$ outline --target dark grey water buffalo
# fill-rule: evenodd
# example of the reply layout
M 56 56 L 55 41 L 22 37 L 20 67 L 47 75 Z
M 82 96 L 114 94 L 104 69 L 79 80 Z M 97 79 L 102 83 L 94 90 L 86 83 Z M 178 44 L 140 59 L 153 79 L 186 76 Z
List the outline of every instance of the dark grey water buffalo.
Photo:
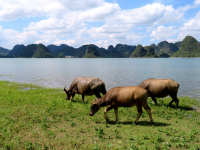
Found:
M 143 89 L 144 88 L 131 86 L 129 87 L 116 87 L 111 89 L 101 98 L 94 100 L 91 104 L 91 110 L 89 114 L 91 116 L 92 116 L 101 108 L 99 107 L 109 106 L 105 109 L 104 113 L 104 117 L 107 122 L 108 122 L 108 119 L 106 115 L 108 111 L 114 108 L 116 117 L 116 123 L 118 120 L 118 107 L 131 107 L 135 105 L 136 105 L 138 113 L 136 118 L 135 123 L 138 123 L 138 121 L 142 113 L 143 113 L 142 108 L 143 106 L 147 112 L 148 112 L 150 120 L 150 123 L 153 123 L 152 115 L 151 114 L 151 110 L 147 103 L 148 94 L 147 90 Z
M 84 104 L 84 95 L 94 95 L 98 98 L 101 98 L 100 92 L 101 93 L 104 95 L 105 95 L 107 91 L 106 90 L 104 82 L 99 79 L 100 78 L 84 77 L 76 77 L 69 88 L 67 90 L 65 85 L 64 91 L 65 91 L 67 96 L 66 99 L 69 100 L 73 99 L 73 98 L 76 93 L 78 94 L 82 94 L 82 100 Z
M 179 101 L 177 97 L 178 90 L 179 88 L 179 84 L 175 81 L 171 79 L 155 79 L 152 78 L 148 79 L 139 84 L 138 86 L 143 88 L 147 90 L 149 95 L 155 103 L 157 106 L 158 104 L 156 100 L 156 97 L 161 98 L 168 96 L 170 96 L 172 99 L 170 103 L 169 104 L 170 107 L 173 102 L 177 103 L 176 104 L 176 108 L 178 108 L 178 105 Z

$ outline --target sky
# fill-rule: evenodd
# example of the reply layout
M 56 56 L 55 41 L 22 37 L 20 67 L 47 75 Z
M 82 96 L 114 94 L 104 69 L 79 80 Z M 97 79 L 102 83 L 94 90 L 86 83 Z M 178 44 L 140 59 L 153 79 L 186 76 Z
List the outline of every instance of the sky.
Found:
M 107 49 L 109 45 L 113 45 L 114 47 L 118 44 L 136 45 L 140 44 L 145 46 L 153 43 L 157 45 L 160 42 L 165 40 L 172 43 L 183 40 L 188 35 L 192 36 L 200 42 L 200 0 L 143 0 L 139 1 L 133 0 L 33 0 L 0 0 L 0 47 L 6 48 L 11 50 L 15 45 L 20 44 L 29 45 L 27 44 L 41 43 L 47 46 L 51 44 L 58 45 L 65 44 L 77 48 L 85 44 L 93 44 Z

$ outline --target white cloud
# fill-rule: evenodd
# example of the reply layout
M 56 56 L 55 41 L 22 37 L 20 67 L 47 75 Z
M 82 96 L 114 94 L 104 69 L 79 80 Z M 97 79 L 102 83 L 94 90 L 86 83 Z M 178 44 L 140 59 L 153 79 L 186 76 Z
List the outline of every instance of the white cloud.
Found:
M 107 34 L 113 33 L 117 33 L 126 32 L 132 29 L 133 27 L 133 25 L 129 24 L 117 24 L 115 25 L 104 25 L 100 27 L 94 27 L 88 30 L 90 33 L 90 34 L 95 33 L 109 33 Z
M 173 40 L 181 40 L 183 39 L 188 35 L 195 37 L 197 39 L 199 39 L 200 37 L 200 14 L 199 14 L 200 12 L 198 12 L 196 16 L 191 18 L 185 23 L 184 22 L 183 26 L 179 29 L 180 33 L 176 39 Z
M 184 12 L 190 8 L 191 7 L 184 8 L 186 9 L 181 8 L 177 9 L 174 9 L 172 5 L 165 5 L 158 3 L 152 3 L 154 4 L 149 4 L 142 7 L 128 10 L 123 10 L 116 13 L 116 17 L 112 17 L 114 18 L 110 20 L 108 20 L 108 23 L 116 23 L 116 22 L 128 24 L 141 25 L 151 26 L 155 25 L 162 24 L 170 23 L 178 21 L 183 18 Z
M 102 5 L 103 1 L 104 0 L 72 0 L 41 0 L 11 0 L 3 1 L 4 0 L 0 1 L 0 19 L 1 21 L 10 20 L 14 20 L 21 17 L 27 17 L 42 16 L 49 17 L 49 16 L 53 17 L 57 16 L 58 17 L 63 15 L 63 13 L 66 13 L 70 11 L 78 11 L 90 9 L 94 9 L 94 8 Z
M 117 21 L 121 23 L 139 24 L 151 24 L 153 23 L 163 16 L 165 11 L 165 6 L 161 4 L 157 3 L 155 3 L 151 5 L 149 4 L 143 7 L 127 10 L 123 10 L 119 12 L 118 13 L 116 17 L 109 21 L 109 22 L 113 22 L 113 20 Z
M 195 17 L 193 17 L 187 20 L 183 25 L 183 26 L 178 28 L 177 31 L 179 33 L 177 37 L 174 39 L 168 39 L 168 41 L 173 42 L 182 41 L 185 37 L 189 35 L 195 37 L 196 39 L 200 39 L 200 12 L 198 12 Z
M 0 4 L 1 7 L 0 8 L 1 9 L 0 14 L 0 20 L 14 20 L 21 17 L 28 17 L 41 16 L 45 16 L 54 15 L 60 12 L 64 11 L 65 7 L 62 6 L 58 1 L 48 0 L 42 0 L 44 1 L 36 0 L 33 1 L 29 0 L 25 0 L 27 1 L 21 0 L 17 0 L 19 1 L 14 0 L 10 0 L 8 1 L 1 1 Z
M 51 44 L 58 45 L 64 44 L 69 45 L 73 45 L 75 41 L 76 40 L 70 40 L 72 39 L 68 40 L 61 40 L 55 41 Z
M 65 35 L 73 33 L 79 32 L 80 35 L 86 27 L 87 24 L 82 22 L 73 22 L 73 20 L 68 20 L 53 18 L 48 18 L 50 19 L 39 21 L 41 22 L 35 22 L 37 23 L 32 22 L 28 27 L 24 28 L 24 30 L 30 30 L 41 31 L 48 35 Z
M 119 11 L 120 11 L 120 8 L 118 4 L 114 3 L 115 4 L 109 3 L 103 3 L 102 6 L 100 6 L 96 8 L 90 9 L 80 13 L 78 17 L 78 20 L 87 21 L 95 22 L 96 21 L 104 21 L 110 18 L 110 17 L 114 17 L 112 16 Z
M 48 19 L 37 22 L 33 22 L 23 30 L 34 31 L 40 31 L 47 35 L 68 35 L 72 34 L 76 37 L 79 37 L 79 41 L 85 41 L 86 39 L 82 40 L 79 36 L 83 36 L 89 34 L 87 41 L 93 43 L 96 39 L 95 43 L 101 43 L 106 46 L 111 43 L 136 43 L 140 41 L 144 38 L 144 35 L 136 35 L 133 31 L 134 26 L 133 22 L 140 24 L 144 23 L 149 24 L 153 24 L 157 20 L 163 16 L 166 10 L 165 5 L 157 4 L 147 5 L 143 7 L 130 10 L 125 10 L 121 11 L 119 5 L 115 3 L 108 3 L 102 2 L 102 4 L 99 4 L 95 9 L 91 8 L 86 10 L 69 12 L 65 14 L 59 18 L 53 17 L 49 17 Z M 105 21 L 105 24 L 99 27 L 95 27 L 89 28 L 89 23 L 86 24 L 85 21 L 94 22 Z M 65 44 L 77 45 L 79 43 L 82 45 L 80 42 L 75 41 L 72 37 L 70 40 L 58 40 L 53 43 L 65 42 Z
M 67 10 L 72 11 L 80 11 L 90 9 L 97 8 L 95 7 L 101 6 L 104 1 L 105 0 L 57 0 L 63 5 L 64 5 Z
M 8 49 L 12 49 L 14 45 L 19 44 L 23 44 L 25 45 L 35 43 L 39 43 L 48 44 L 52 43 L 58 38 L 55 36 L 50 36 L 42 34 L 40 34 L 35 31 L 25 31 L 21 32 L 10 29 L 3 30 L 1 26 L 0 27 L 0 43 L 1 47 L 7 48 Z
M 155 39 L 160 40 L 166 40 L 171 37 L 175 35 L 179 32 L 175 26 L 163 27 L 165 26 L 158 26 L 160 27 L 156 27 L 158 28 L 154 30 L 150 33 L 152 34 L 149 36 L 154 38 L 149 41 L 154 41 Z
M 154 0 L 153 3 L 156 3 L 169 4 L 173 3 L 177 0 L 167 0 L 169 1 L 163 0 Z
M 197 16 L 189 19 L 187 23 L 184 23 L 182 28 L 181 29 L 181 30 L 188 31 L 200 31 L 200 14 L 197 13 Z
M 200 0 L 195 0 L 194 3 L 196 5 L 200 5 Z
M 136 43 L 142 40 L 145 36 L 137 35 L 133 32 L 120 32 L 120 29 L 119 32 L 112 32 L 112 29 L 111 32 L 108 32 L 106 29 L 105 31 L 101 29 L 101 27 L 98 29 L 94 29 L 90 30 L 90 35 L 91 39 L 93 39 L 98 40 L 103 41 L 101 40 L 106 41 L 107 39 L 107 43 L 110 45 L 121 43 L 132 43 L 130 44 Z M 108 39 L 110 40 L 108 42 L 107 38 Z
M 40 22 L 33 22 L 27 26 L 24 30 L 30 30 L 41 31 L 45 33 L 46 34 L 64 34 L 64 35 L 72 33 L 76 33 L 79 35 L 85 34 L 84 33 L 87 27 L 86 21 L 94 22 L 99 21 L 104 21 L 113 15 L 115 12 L 120 10 L 120 7 L 116 4 L 103 3 L 102 5 L 96 8 L 89 9 L 85 11 L 77 11 L 69 12 L 65 14 L 61 15 L 63 16 L 58 18 L 56 17 L 49 17 L 48 19 L 39 21 Z
M 10 20 L 14 20 L 21 17 L 25 18 L 38 16 L 46 17 L 46 19 L 37 22 L 33 22 L 23 29 L 25 30 L 21 32 L 13 30 L 6 30 L 0 29 L 0 43 L 7 46 L 10 45 L 23 43 L 24 44 L 36 43 L 51 44 L 62 44 L 62 42 L 71 46 L 79 46 L 86 43 L 88 44 L 95 43 L 99 45 L 107 45 L 121 43 L 137 43 L 146 37 L 147 32 L 151 31 L 151 41 L 158 39 L 166 40 L 178 33 L 177 27 L 173 26 L 167 27 L 163 27 L 168 23 L 172 24 L 184 20 L 185 11 L 192 8 L 192 6 L 188 5 L 179 8 L 175 8 L 171 5 L 166 5 L 159 3 L 148 4 L 142 7 L 125 10 L 121 10 L 120 6 L 116 3 L 109 3 L 104 0 L 41 0 L 8 0 L 4 1 L 0 1 L 0 21 Z M 183 25 L 182 30 L 189 31 L 187 29 L 196 27 L 198 31 L 198 19 L 195 20 L 196 26 L 191 20 Z M 199 0 L 195 0 L 194 4 L 198 6 Z M 99 24 L 94 27 L 92 26 L 95 24 Z M 163 0 L 157 2 L 163 2 Z
M 98 46 L 98 47 L 102 47 L 107 49 L 109 45 L 115 44 L 110 42 L 112 41 L 106 40 L 100 40 L 98 41 L 93 42 L 90 44 L 94 44 Z
M 153 39 L 148 40 L 151 42 L 155 41 L 154 37 Z
M 165 12 L 162 17 L 158 19 L 158 21 L 154 24 L 158 25 L 156 24 L 165 24 L 170 23 L 179 22 L 184 20 L 184 17 L 183 19 L 185 11 L 189 9 L 189 7 L 187 8 L 182 8 L 174 9 L 172 5 L 167 5 L 165 8 Z

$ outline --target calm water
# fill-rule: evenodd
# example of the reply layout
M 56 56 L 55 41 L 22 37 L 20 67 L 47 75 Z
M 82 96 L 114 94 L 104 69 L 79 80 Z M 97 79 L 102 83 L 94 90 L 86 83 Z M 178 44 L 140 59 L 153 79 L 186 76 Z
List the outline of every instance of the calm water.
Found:
M 29 83 L 36 84 L 47 87 L 63 88 L 65 85 L 69 87 L 75 77 L 80 76 L 94 77 L 98 77 L 105 82 L 107 90 L 117 86 L 136 86 L 144 80 L 151 78 L 160 78 L 173 79 L 179 83 L 180 85 L 178 96 L 187 96 L 200 98 L 200 58 L 134 58 L 118 58 L 86 59 L 77 58 L 71 59 L 54 59 L 47 59 L 49 58 L 42 59 L 38 59 L 30 58 L 32 59 L 20 58 L 0 58 L 0 80 L 4 80 L 13 81 L 21 83 Z

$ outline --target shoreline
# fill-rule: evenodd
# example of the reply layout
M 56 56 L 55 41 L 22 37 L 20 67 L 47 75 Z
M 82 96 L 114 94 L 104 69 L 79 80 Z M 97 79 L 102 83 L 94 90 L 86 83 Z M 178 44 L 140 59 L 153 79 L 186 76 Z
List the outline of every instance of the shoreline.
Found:
M 36 86 L 43 88 L 50 89 L 58 89 L 63 90 L 64 87 L 64 85 L 62 89 L 62 87 L 55 87 L 53 86 L 51 87 L 47 85 L 41 84 L 37 84 L 25 82 L 12 81 L 6 80 L 0 80 L 1 83 L 1 81 L 6 82 L 15 83 L 20 84 L 24 84 Z M 187 95 L 184 96 L 184 95 L 179 96 L 179 93 L 178 96 L 178 97 L 182 97 L 180 98 L 187 97 L 193 99 L 198 99 L 196 100 L 200 101 L 200 97 L 191 96 Z M 5 75 L 1 75 L 0 73 L 0 77 L 3 76 L 7 76 Z M 106 89 L 109 90 L 111 89 Z M 122 85 L 121 87 L 123 87 Z
M 27 57 L 0 57 L 0 59 L 3 58 L 19 58 L 34 59 L 78 59 L 82 58 L 87 59 L 95 59 L 108 58 L 112 58 L 110 59 L 115 58 L 115 57 L 95 57 L 87 58 L 82 57 L 78 58 L 76 57 L 72 58 L 64 57 L 57 58 L 59 57 L 52 58 L 48 57 L 50 58 L 43 58 L 29 57 L 31 58 Z M 200 58 L 200 57 L 130 57 L 132 58 L 128 57 L 116 57 L 117 58 L 123 59 L 128 58 L 132 59 L 137 58 L 156 58 L 154 59 L 161 58 Z

